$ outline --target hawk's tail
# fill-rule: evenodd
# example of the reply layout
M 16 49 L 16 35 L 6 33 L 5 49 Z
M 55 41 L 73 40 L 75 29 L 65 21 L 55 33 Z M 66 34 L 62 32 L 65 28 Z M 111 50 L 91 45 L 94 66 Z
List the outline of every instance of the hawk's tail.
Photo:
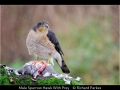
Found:
M 67 66 L 64 60 L 63 61 L 63 57 L 61 55 L 62 61 L 62 66 L 59 65 L 60 67 L 63 72 L 64 73 L 69 74 L 70 72 L 70 71 Z M 55 59 L 57 62 L 59 64 L 57 60 Z

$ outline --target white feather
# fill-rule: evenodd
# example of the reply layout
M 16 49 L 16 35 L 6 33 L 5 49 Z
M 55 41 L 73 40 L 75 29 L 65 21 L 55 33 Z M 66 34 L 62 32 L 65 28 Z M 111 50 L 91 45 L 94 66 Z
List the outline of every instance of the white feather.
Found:
M 47 72 L 42 76 L 44 77 L 48 77 L 52 74 L 48 72 Z
M 54 63 L 53 58 L 50 58 L 50 61 L 53 66 L 54 66 Z
M 57 52 L 56 52 L 53 57 L 55 58 L 60 66 L 61 68 L 62 66 L 62 59 L 59 53 Z
M 80 81 L 80 79 L 82 78 L 78 77 L 74 80 L 79 81 Z

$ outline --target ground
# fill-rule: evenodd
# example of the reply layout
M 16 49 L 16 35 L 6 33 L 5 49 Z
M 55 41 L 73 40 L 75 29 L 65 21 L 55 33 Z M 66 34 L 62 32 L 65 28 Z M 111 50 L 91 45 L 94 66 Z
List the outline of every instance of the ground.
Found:
M 31 80 L 32 76 L 30 75 L 24 75 L 18 76 L 13 73 L 13 71 L 8 77 L 6 70 L 4 68 L 0 68 L 0 84 L 3 85 L 65 85 L 65 81 L 64 83 L 63 79 L 58 79 L 52 76 L 48 78 L 43 78 L 39 77 L 38 76 L 37 81 L 33 81 Z M 83 85 L 83 83 L 80 79 L 80 81 L 73 81 L 69 84 L 72 85 Z

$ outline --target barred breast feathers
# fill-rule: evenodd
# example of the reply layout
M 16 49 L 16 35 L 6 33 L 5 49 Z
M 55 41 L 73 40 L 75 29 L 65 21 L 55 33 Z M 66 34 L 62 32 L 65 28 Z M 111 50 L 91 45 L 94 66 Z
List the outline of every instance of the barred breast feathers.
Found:
M 37 45 L 41 45 L 49 49 L 49 50 L 56 51 L 55 48 L 54 44 L 51 43 L 51 41 L 49 41 L 48 37 L 44 35 L 36 33 L 34 30 L 30 30 L 30 31 L 27 38 L 26 43 L 31 46 L 31 45 L 36 44 Z

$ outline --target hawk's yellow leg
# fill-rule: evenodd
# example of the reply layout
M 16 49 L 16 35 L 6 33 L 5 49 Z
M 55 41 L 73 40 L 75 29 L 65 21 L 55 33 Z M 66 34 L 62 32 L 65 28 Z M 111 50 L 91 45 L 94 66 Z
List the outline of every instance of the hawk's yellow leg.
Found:
M 48 60 L 47 64 L 49 64 L 50 60 L 51 53 L 50 55 L 49 53 Z
M 50 60 L 50 56 L 49 55 L 47 64 L 49 64 Z
M 39 57 L 37 57 L 36 59 L 38 62 Z

